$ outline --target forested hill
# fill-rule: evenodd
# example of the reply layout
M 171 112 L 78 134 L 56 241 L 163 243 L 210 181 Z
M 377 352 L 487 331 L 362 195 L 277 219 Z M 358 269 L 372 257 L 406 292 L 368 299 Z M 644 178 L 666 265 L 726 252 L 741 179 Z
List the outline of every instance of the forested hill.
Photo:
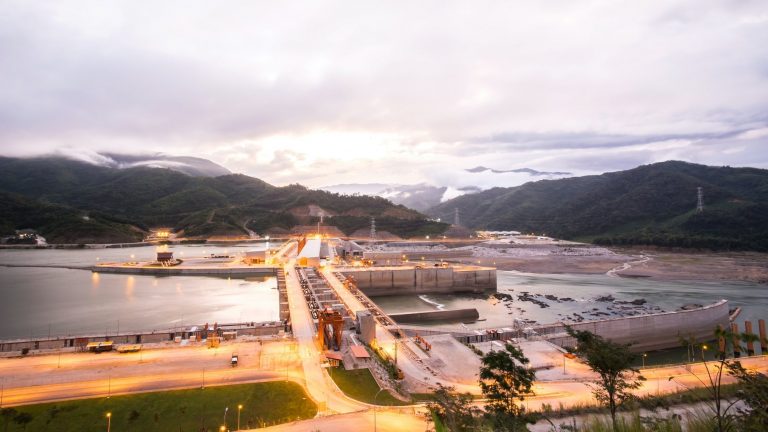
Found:
M 675 161 L 669 161 L 601 175 L 538 181 L 511 188 L 496 188 L 475 194 L 462 196 L 433 207 L 426 213 L 452 221 L 455 207 L 459 209 L 462 224 L 472 228 L 543 233 L 561 238 L 590 241 L 601 244 L 618 245 L 632 244 L 721 249 L 768 250 L 768 170 L 748 168 L 714 167 Z M 697 212 L 697 187 L 703 187 L 704 212 Z
M 140 239 L 149 227 L 165 226 L 184 231 L 185 236 L 200 237 L 227 235 L 245 235 L 251 230 L 262 234 L 272 230 L 286 230 L 296 225 L 311 224 L 317 220 L 317 212 L 325 210 L 328 225 L 336 218 L 349 232 L 369 226 L 369 216 L 375 216 L 380 229 L 390 228 L 396 234 L 404 237 L 442 233 L 448 225 L 428 221 L 422 214 L 378 197 L 342 195 L 309 189 L 299 185 L 276 187 L 256 178 L 235 174 L 216 177 L 195 177 L 168 169 L 143 167 L 121 169 L 104 167 L 57 157 L 21 159 L 0 157 L 0 196 L 4 209 L 0 213 L 0 236 L 27 228 L 39 230 L 44 237 L 69 243 L 81 238 L 94 242 L 128 241 Z

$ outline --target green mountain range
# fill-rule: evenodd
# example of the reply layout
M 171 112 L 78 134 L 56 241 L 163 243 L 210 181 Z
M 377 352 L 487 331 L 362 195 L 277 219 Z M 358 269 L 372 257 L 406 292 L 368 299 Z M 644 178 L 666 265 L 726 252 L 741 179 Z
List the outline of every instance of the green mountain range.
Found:
M 653 245 L 675 247 L 695 247 L 717 249 L 768 250 L 768 170 L 748 168 L 714 167 L 675 161 L 669 161 L 601 175 L 532 182 L 509 188 L 495 188 L 453 199 L 427 210 L 427 214 L 453 221 L 454 209 L 459 208 L 461 224 L 474 229 L 507 230 L 541 233 L 559 238 L 587 241 L 609 245 Z M 697 211 L 697 187 L 702 187 L 704 208 L 702 212 Z
M 276 187 L 256 178 L 235 174 L 213 177 L 193 176 L 169 169 L 142 166 L 127 168 L 104 167 L 59 157 L 37 158 L 0 158 L 0 198 L 3 204 L 0 213 L 0 235 L 7 235 L 21 229 L 35 229 L 51 243 L 103 243 L 136 241 L 142 239 L 150 227 L 171 227 L 176 231 L 183 231 L 185 237 L 200 237 L 246 235 L 251 231 L 262 234 L 272 231 L 287 230 L 297 225 L 315 224 L 318 219 L 318 212 L 324 213 L 328 224 L 336 217 L 347 234 L 369 226 L 371 215 L 377 218 L 377 227 L 403 237 L 419 236 L 442 233 L 448 225 L 427 220 L 422 214 L 378 197 L 341 195 L 323 191 L 311 190 L 299 185 Z

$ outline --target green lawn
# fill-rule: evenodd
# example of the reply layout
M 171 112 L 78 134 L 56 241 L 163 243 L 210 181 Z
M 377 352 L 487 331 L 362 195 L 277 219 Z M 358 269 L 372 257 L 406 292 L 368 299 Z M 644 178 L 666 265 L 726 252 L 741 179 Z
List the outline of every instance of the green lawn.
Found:
M 331 376 L 338 386 L 347 396 L 360 401 L 373 404 L 376 395 L 380 388 L 368 369 L 345 370 L 343 367 L 333 367 L 328 369 Z M 392 396 L 388 391 L 383 391 L 376 399 L 376 404 L 388 406 L 397 405 L 409 405 L 409 403 L 404 402 Z
M 17 431 L 106 431 L 106 412 L 112 412 L 111 431 L 164 431 L 181 432 L 218 431 L 224 420 L 224 411 L 228 406 L 227 424 L 233 431 L 237 425 L 237 405 L 242 404 L 241 427 L 275 424 L 314 417 L 318 408 L 308 397 L 301 386 L 295 383 L 282 381 L 163 392 L 159 392 L 72 401 L 15 407 L 16 412 L 29 414 L 33 417 L 25 429 L 10 416 L 0 417 L 0 430 Z

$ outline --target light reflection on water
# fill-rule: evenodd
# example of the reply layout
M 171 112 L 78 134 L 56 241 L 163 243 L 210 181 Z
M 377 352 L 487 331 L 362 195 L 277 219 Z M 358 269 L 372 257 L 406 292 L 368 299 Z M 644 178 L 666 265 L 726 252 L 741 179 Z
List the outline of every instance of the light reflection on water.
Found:
M 52 335 L 116 332 L 119 323 L 121 332 L 133 330 L 163 330 L 176 326 L 202 325 L 206 322 L 265 321 L 278 319 L 278 296 L 275 277 L 250 277 L 246 280 L 208 277 L 162 277 L 97 273 L 84 270 L 38 267 L 0 267 L 0 339 L 47 336 L 50 323 Z M 155 252 L 155 248 L 147 248 L 84 250 L 0 250 L 0 263 L 35 265 L 57 265 L 86 266 L 101 262 L 124 260 L 132 254 L 139 260 L 151 259 Z M 202 249 L 210 254 L 224 251 L 207 244 L 205 249 L 193 246 L 172 247 L 176 251 L 185 252 L 188 257 L 201 256 Z M 259 248 L 251 245 L 242 248 L 227 246 L 231 253 Z

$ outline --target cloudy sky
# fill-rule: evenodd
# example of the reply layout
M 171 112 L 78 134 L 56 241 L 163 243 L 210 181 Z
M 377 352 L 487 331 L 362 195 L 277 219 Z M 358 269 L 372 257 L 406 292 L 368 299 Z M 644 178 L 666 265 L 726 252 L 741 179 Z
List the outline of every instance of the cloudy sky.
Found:
M 670 159 L 721 165 L 768 167 L 768 2 L 763 0 L 523 1 L 292 2 L 30 1 L 0 0 L 0 153 L 11 156 L 49 153 L 82 154 L 99 151 L 139 153 L 155 152 L 206 157 L 231 169 L 279 184 L 299 182 L 312 186 L 357 182 L 431 183 L 458 187 L 480 182 L 516 182 L 496 176 L 473 177 L 461 169 L 482 165 L 497 169 L 530 168 L 595 174 Z

